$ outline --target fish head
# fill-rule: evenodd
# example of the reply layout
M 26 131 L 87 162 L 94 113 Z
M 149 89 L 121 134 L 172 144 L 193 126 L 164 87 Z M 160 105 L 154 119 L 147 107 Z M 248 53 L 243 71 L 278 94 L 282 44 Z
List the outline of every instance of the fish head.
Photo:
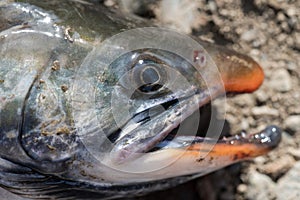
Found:
M 83 121 L 95 123 L 91 132 L 81 128 L 79 134 L 85 147 L 96 161 L 89 165 L 94 167 L 84 168 L 86 174 L 90 174 L 95 178 L 102 170 L 101 177 L 109 182 L 118 183 L 139 183 L 166 179 L 193 174 L 197 176 L 203 175 L 236 162 L 264 154 L 276 146 L 280 140 L 280 131 L 276 126 L 271 126 L 259 133 L 249 135 L 242 133 L 236 136 L 220 139 L 223 124 L 219 125 L 213 121 L 209 122 L 211 128 L 205 133 L 199 133 L 200 108 L 214 99 L 229 92 L 234 93 L 251 92 L 258 88 L 263 80 L 263 72 L 260 66 L 251 58 L 232 51 L 210 46 L 169 30 L 159 30 L 160 39 L 156 36 L 156 42 L 148 35 L 152 30 L 154 35 L 158 32 L 156 28 L 129 30 L 128 39 L 126 34 L 107 43 L 102 43 L 100 48 L 96 48 L 85 61 L 82 66 L 83 70 L 80 76 L 87 77 L 94 73 L 98 80 L 98 85 L 86 90 L 86 83 L 84 91 L 92 91 L 91 101 L 84 101 L 88 106 L 81 109 L 74 113 L 75 126 L 83 127 Z M 184 43 L 175 45 L 169 41 L 184 41 Z M 81 88 L 82 83 L 78 82 L 73 89 Z M 115 56 L 108 55 L 104 52 L 117 52 Z M 84 118 L 81 112 L 85 112 L 90 120 Z M 168 38 L 161 36 L 162 32 L 167 32 Z M 93 72 L 85 69 L 92 66 Z M 72 107 L 80 108 L 80 104 Z M 91 110 L 99 110 L 92 114 Z M 87 71 L 87 75 L 82 75 Z

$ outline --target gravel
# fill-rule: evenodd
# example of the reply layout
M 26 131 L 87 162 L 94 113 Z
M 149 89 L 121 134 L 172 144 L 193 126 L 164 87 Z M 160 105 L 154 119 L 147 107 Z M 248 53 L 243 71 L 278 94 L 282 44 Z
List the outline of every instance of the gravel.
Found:
M 285 128 L 293 133 L 295 133 L 300 132 L 300 115 L 294 115 L 290 116 L 287 118 L 286 119 L 284 122 Z
M 273 199 L 275 198 L 275 194 L 273 192 L 276 186 L 272 179 L 266 175 L 259 173 L 254 170 L 251 170 L 249 173 L 249 184 L 246 191 L 245 192 L 245 196 L 250 199 Z
M 275 191 L 278 200 L 295 200 L 300 198 L 300 162 L 297 162 L 289 172 L 283 177 L 278 181 L 278 185 L 276 186 Z
M 272 76 L 272 78 L 269 84 L 270 86 L 270 87 L 279 92 L 287 92 L 291 90 L 292 88 L 292 81 L 290 76 L 287 70 L 285 69 L 279 69 L 272 72 L 271 78 Z

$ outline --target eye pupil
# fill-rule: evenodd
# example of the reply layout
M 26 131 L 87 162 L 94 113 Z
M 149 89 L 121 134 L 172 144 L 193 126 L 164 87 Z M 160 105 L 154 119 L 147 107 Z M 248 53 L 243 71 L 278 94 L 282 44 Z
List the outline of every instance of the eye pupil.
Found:
M 141 78 L 145 84 L 153 84 L 159 81 L 160 80 L 160 76 L 157 71 L 157 70 L 151 67 L 147 67 L 142 73 Z
M 145 93 L 152 92 L 159 90 L 159 89 L 163 86 L 159 84 L 161 78 L 159 72 L 156 68 L 151 66 L 147 66 L 141 71 L 140 78 L 143 84 L 143 85 L 139 87 L 139 90 Z

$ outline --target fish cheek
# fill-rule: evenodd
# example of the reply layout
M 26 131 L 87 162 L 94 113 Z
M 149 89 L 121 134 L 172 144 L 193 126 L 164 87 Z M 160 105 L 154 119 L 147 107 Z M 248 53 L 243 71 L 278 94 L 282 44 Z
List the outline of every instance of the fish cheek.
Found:
M 48 79 L 44 79 L 45 81 L 42 87 L 38 82 L 33 86 L 28 96 L 24 110 L 24 116 L 21 134 L 21 143 L 28 156 L 34 160 L 40 162 L 46 161 L 55 162 L 60 162 L 71 158 L 76 151 L 77 142 L 77 138 L 71 125 L 72 125 L 68 118 L 66 103 L 63 97 L 63 90 L 60 88 L 55 88 Z

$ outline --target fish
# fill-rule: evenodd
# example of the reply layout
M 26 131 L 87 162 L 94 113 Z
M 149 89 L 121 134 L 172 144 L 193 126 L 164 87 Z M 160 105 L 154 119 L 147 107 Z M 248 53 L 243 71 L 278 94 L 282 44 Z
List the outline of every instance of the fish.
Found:
M 234 163 L 265 154 L 277 146 L 281 138 L 281 129 L 271 124 L 259 133 L 247 134 L 243 132 L 237 135 L 220 138 L 223 125 L 216 124 L 213 120 L 209 122 L 210 127 L 203 137 L 199 131 L 198 123 L 201 117 L 199 109 L 218 97 L 231 93 L 237 94 L 256 91 L 263 82 L 264 74 L 261 66 L 249 56 L 164 28 L 155 26 L 146 20 L 104 7 L 96 1 L 73 0 L 63 1 L 39 1 L 35 0 L 13 1 L 1 0 L 0 6 L 0 186 L 15 194 L 31 199 L 111 199 L 138 196 L 178 185 Z

